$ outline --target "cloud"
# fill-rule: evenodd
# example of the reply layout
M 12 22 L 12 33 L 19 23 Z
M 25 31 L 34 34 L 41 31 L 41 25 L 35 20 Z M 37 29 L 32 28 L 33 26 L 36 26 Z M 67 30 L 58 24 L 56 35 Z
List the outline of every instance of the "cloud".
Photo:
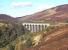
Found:
M 54 7 L 54 5 L 44 4 L 39 5 L 37 6 L 37 10 L 40 11 L 48 9 Z
M 30 2 L 15 2 L 11 3 L 11 6 L 14 7 L 27 7 L 32 6 L 32 3 Z

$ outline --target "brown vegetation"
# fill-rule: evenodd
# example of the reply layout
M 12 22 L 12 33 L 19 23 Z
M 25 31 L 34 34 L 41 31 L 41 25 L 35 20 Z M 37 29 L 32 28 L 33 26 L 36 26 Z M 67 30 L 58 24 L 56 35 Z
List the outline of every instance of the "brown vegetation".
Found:
M 45 36 L 44 37 L 38 45 L 34 47 L 30 48 L 26 48 L 23 50 L 68 50 L 68 26 L 64 26 L 60 28 L 54 32 L 50 33 L 49 35 Z

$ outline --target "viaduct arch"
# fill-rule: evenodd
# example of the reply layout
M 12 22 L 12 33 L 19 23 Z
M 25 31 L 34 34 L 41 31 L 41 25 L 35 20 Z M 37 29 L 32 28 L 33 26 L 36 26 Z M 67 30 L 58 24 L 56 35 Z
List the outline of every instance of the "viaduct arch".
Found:
M 32 32 L 37 32 L 42 31 L 48 27 L 49 26 L 51 25 L 48 23 L 22 23 L 23 26 Z

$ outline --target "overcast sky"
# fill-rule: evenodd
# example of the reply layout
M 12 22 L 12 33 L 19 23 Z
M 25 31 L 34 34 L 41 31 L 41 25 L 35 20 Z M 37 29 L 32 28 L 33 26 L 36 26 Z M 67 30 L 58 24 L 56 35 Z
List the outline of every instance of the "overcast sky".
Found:
M 0 0 L 0 14 L 5 14 L 15 17 L 19 17 L 31 14 L 44 10 L 49 8 L 54 7 L 59 5 L 68 4 L 68 0 Z

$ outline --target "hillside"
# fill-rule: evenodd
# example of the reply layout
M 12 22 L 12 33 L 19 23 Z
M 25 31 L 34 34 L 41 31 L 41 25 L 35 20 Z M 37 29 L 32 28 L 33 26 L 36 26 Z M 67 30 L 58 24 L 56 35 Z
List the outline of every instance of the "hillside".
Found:
M 62 25 L 60 26 L 51 26 L 49 27 L 45 30 L 40 32 L 34 33 L 30 33 L 28 32 L 22 35 L 22 33 L 20 37 L 19 35 L 13 42 L 10 42 L 8 46 L 1 48 L 1 50 L 67 50 L 68 48 L 68 25 Z M 14 35 L 13 39 L 15 37 Z
M 23 50 L 68 50 L 68 26 L 65 26 L 61 27 L 54 31 L 50 32 L 50 34 L 46 36 L 45 34 L 44 36 L 41 40 L 41 42 L 39 42 L 37 46 L 30 48 L 26 48 Z
M 34 14 L 21 17 L 17 18 L 18 21 L 27 22 L 67 22 L 68 20 L 68 4 L 64 4 L 64 5 L 57 6 L 50 9 L 45 10 Z

